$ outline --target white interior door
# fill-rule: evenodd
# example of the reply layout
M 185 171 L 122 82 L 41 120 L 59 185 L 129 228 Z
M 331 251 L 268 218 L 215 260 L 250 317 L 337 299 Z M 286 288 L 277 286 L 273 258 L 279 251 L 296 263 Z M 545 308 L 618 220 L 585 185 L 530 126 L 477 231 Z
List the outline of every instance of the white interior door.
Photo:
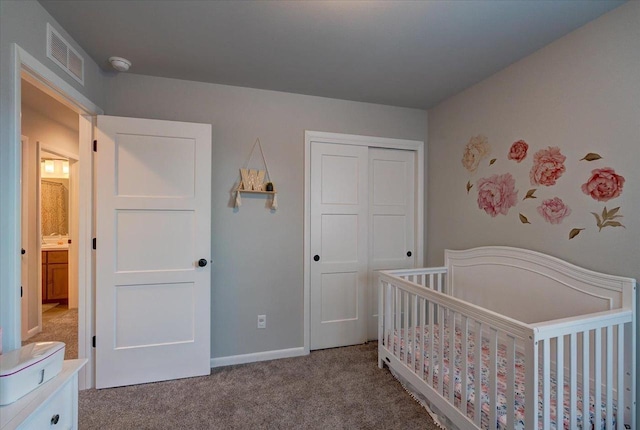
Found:
M 367 264 L 368 254 L 367 246 L 368 176 L 368 148 L 364 146 L 339 145 L 313 142 L 311 146 L 311 217 L 310 221 L 311 241 L 310 296 L 311 329 L 310 348 L 317 349 L 363 343 L 367 339 L 366 307 Z
M 29 263 L 30 255 L 32 250 L 28 243 L 29 235 L 29 158 L 28 138 L 22 135 L 21 140 L 22 149 L 21 180 L 21 245 L 22 249 L 21 260 L 21 336 L 23 341 L 28 339 L 31 336 L 29 322 Z
M 370 240 L 369 273 L 369 290 L 367 295 L 369 304 L 368 335 L 369 340 L 378 339 L 378 316 L 377 271 L 394 269 L 413 268 L 416 260 L 415 239 L 415 173 L 415 152 L 406 150 L 371 148 L 369 152 L 369 236 Z
M 211 125 L 103 116 L 97 116 L 98 149 L 96 156 L 96 388 L 102 388 L 210 374 L 210 263 L 211 242 L 210 219 L 211 157 Z

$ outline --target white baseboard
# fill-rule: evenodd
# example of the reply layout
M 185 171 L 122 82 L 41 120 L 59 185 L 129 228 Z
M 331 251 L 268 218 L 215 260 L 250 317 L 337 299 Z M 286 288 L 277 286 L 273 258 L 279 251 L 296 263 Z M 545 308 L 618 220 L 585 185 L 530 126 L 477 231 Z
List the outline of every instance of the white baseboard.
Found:
M 264 361 L 276 359 L 296 357 L 306 355 L 303 347 L 293 348 L 260 352 L 240 355 L 221 357 L 211 358 L 210 363 L 211 368 L 240 364 Z

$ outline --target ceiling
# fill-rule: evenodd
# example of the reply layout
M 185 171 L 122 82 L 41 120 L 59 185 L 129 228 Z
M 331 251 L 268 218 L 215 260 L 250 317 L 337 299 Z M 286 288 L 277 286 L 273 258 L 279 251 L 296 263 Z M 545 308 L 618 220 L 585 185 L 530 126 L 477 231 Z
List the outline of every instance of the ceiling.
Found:
M 478 82 L 623 3 L 619 1 L 542 0 L 482 1 L 191 1 L 187 0 L 149 1 L 111 1 L 39 0 L 45 8 L 102 68 L 109 70 L 107 59 L 111 56 L 122 56 L 132 61 L 131 73 L 281 91 L 398 106 L 426 109 Z

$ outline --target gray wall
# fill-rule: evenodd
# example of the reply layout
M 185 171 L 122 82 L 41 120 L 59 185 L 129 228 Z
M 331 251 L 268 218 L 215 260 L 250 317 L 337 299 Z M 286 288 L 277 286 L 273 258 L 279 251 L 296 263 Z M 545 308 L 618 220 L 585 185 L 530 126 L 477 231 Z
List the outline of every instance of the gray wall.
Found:
M 112 115 L 207 123 L 212 124 L 212 256 L 214 261 L 212 283 L 212 357 L 218 357 L 298 347 L 303 347 L 303 240 L 304 130 L 311 130 L 421 140 L 426 138 L 426 111 L 351 102 L 277 92 L 126 74 L 108 80 L 106 114 Z M 272 178 L 278 190 L 279 209 L 274 214 L 268 210 L 265 196 L 243 196 L 243 205 L 236 211 L 231 206 L 231 191 L 238 180 L 240 167 L 244 164 L 257 136 L 261 140 Z M 257 314 L 267 314 L 267 330 L 256 330 Z
M 16 43 L 34 57 L 100 107 L 104 103 L 103 76 L 98 67 L 79 46 L 55 21 L 38 2 L 32 0 L 16 1 L 2 1 L 0 3 L 0 203 L 0 300 L 3 304 L 3 311 L 0 316 L 0 327 L 4 327 L 3 345 L 6 350 L 19 343 L 12 333 L 16 332 L 15 315 L 5 310 L 9 307 L 5 303 L 19 300 L 20 271 L 19 273 L 19 247 L 14 249 L 13 245 L 19 236 L 18 204 L 19 200 L 19 144 L 12 139 L 16 132 L 14 125 L 15 117 L 14 113 L 16 97 L 13 85 L 13 73 L 12 44 Z M 46 56 L 46 22 L 51 24 L 85 58 L 85 83 L 84 87 L 75 81 Z
M 551 254 L 591 269 L 640 279 L 640 67 L 640 2 L 629 2 L 520 61 L 429 111 L 429 165 L 428 262 L 432 265 L 442 264 L 444 248 L 458 249 L 493 244 L 530 248 Z M 477 204 L 477 179 L 499 173 L 512 173 L 518 190 L 518 203 L 505 215 L 490 217 Z M 534 151 L 556 145 L 566 157 L 566 171 L 553 187 L 532 187 L 528 176 Z M 590 177 L 591 169 L 611 167 L 626 178 L 621 196 L 605 202 L 598 202 L 582 192 L 581 185 Z M 465 170 L 461 161 L 464 148 L 470 137 L 482 134 L 488 138 L 492 151 L 474 175 Z M 542 200 L 553 196 L 561 197 L 573 212 L 559 224 L 549 224 L 540 217 L 536 209 Z M 593 212 L 600 213 L 605 206 L 609 209 L 619 206 L 623 227 L 606 227 L 599 231 Z M 520 163 L 506 159 L 511 143 L 523 138 L 530 145 L 528 157 Z M 599 153 L 603 158 L 592 162 L 578 161 L 589 152 Z M 537 199 L 521 200 L 530 188 L 537 188 Z M 571 228 L 585 228 L 575 238 L 568 239 Z M 519 219 L 520 212 L 526 216 L 532 224 L 523 224 Z M 474 186 L 468 195 L 465 188 L 468 180 Z M 492 158 L 498 159 L 492 166 L 488 164 Z

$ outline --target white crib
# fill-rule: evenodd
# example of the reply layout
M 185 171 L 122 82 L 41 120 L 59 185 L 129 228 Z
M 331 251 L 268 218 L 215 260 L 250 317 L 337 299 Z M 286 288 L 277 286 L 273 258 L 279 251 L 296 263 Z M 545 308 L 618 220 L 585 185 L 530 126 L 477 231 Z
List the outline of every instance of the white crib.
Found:
M 483 247 L 462 251 L 445 251 L 445 267 L 379 272 L 379 367 L 387 365 L 406 387 L 429 408 L 443 426 L 462 429 L 615 429 L 636 428 L 635 404 L 636 398 L 635 362 L 636 314 L 636 282 L 632 279 L 593 272 L 550 256 L 527 250 L 505 247 Z

